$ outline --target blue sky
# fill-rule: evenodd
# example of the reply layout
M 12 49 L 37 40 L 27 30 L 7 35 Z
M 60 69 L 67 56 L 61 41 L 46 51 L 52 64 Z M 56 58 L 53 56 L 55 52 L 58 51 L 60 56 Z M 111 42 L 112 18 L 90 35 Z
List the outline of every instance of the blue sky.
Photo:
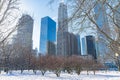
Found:
M 40 27 L 41 23 L 40 25 L 41 19 L 42 17 L 49 16 L 56 21 L 57 21 L 57 16 L 58 12 L 57 14 L 58 9 L 59 0 L 58 1 L 58 2 L 53 3 L 52 5 L 48 5 L 48 2 L 51 0 L 21 0 L 20 6 L 21 10 L 22 13 L 26 13 L 31 15 L 33 17 L 34 21 L 33 37 L 33 48 L 38 48 L 39 50 L 39 45 L 40 31 Z

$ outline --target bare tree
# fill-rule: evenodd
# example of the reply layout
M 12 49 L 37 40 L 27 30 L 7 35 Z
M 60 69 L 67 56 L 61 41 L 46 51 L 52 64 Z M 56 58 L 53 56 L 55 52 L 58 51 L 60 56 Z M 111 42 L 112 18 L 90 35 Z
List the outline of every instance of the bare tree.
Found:
M 11 34 L 15 31 L 17 26 L 16 26 L 15 22 L 16 23 L 18 15 L 18 5 L 17 7 L 19 0 L 0 0 L 0 38 L 1 36 L 0 40 L 0 44 L 2 44 L 2 42 L 4 42 L 7 38 L 11 36 Z
M 16 23 L 18 15 L 19 10 L 18 12 L 18 5 L 17 7 L 19 0 L 0 0 L 0 59 L 4 61 L 1 61 L 6 64 L 6 67 L 7 73 L 8 71 L 7 67 L 8 69 L 9 65 L 6 63 L 9 63 L 9 61 L 11 57 L 14 50 L 13 51 L 12 45 L 10 48 L 10 44 L 9 44 L 11 40 L 10 38 L 12 34 L 13 33 L 14 33 L 17 28 L 17 24 Z
M 116 53 L 120 54 L 120 39 L 119 41 L 120 37 L 120 0 L 113 0 L 115 1 L 111 0 L 66 0 L 66 4 L 68 4 L 69 16 L 69 17 L 68 21 L 73 24 L 73 26 L 69 26 L 76 32 L 86 32 L 86 33 L 92 30 L 95 30 L 95 32 L 90 32 L 93 34 L 99 35 L 97 39 L 96 40 L 97 42 L 101 40 L 103 44 L 107 44 L 105 45 L 113 51 L 110 51 L 113 56 Z M 52 1 L 50 0 L 51 3 L 50 4 L 53 2 L 55 2 L 55 0 Z M 89 29 L 89 31 L 86 30 Z
M 109 48 L 113 50 L 114 53 L 116 53 L 116 52 L 120 54 L 119 51 L 120 53 L 119 49 L 120 50 L 119 48 L 120 44 L 119 40 L 119 36 L 117 37 L 111 35 L 114 34 L 115 34 L 115 32 L 111 30 L 110 29 L 110 33 L 105 27 L 108 27 L 109 25 L 109 29 L 111 26 L 113 30 L 114 28 L 115 30 L 116 26 L 118 31 L 119 29 L 120 24 L 118 23 L 119 19 L 115 17 L 118 16 L 119 18 L 120 14 L 120 9 L 119 11 L 120 5 L 119 7 L 120 2 L 119 0 L 115 0 L 113 3 L 113 0 L 88 0 L 90 1 L 86 0 L 73 0 L 74 4 L 72 5 L 73 7 L 73 12 L 71 16 L 70 20 L 77 21 L 77 22 L 79 25 L 79 26 L 83 27 L 83 25 L 81 25 L 86 23 L 86 21 L 89 21 L 91 25 L 95 27 L 96 29 L 97 27 L 98 32 L 104 36 L 105 36 L 106 43 L 108 43 Z M 97 20 L 99 16 L 100 18 L 101 12 L 99 11 L 103 11 L 102 17 L 103 15 L 105 19 L 106 17 L 107 19 L 106 23 L 103 22 L 104 20 L 98 23 L 96 20 L 96 18 Z M 102 25 L 102 29 L 99 24 L 100 23 L 101 23 L 101 22 L 105 23 Z M 96 13 L 95 12 L 96 7 L 98 9 Z M 117 31 L 116 32 L 116 34 L 120 34 Z

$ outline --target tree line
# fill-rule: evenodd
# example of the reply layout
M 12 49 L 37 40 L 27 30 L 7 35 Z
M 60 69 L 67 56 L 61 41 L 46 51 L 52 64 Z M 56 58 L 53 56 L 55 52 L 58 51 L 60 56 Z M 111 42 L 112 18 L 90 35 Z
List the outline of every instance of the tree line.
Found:
M 96 70 L 101 70 L 99 69 L 106 68 L 99 62 L 97 62 L 91 58 L 90 58 L 87 56 L 83 58 L 84 57 L 74 55 L 72 56 L 67 57 L 59 56 L 42 55 L 37 56 L 33 54 L 26 53 L 26 54 L 21 55 L 21 56 L 9 58 L 9 60 L 7 59 L 4 60 L 2 64 L 0 64 L 1 68 L 3 68 L 6 73 L 9 73 L 13 71 L 11 70 L 20 70 L 22 75 L 24 70 L 33 70 L 33 71 L 35 75 L 37 71 L 41 71 L 42 76 L 43 75 L 48 71 L 55 73 L 57 77 L 59 77 L 61 73 L 61 72 L 65 72 L 69 74 L 75 73 L 79 75 L 80 75 L 81 71 L 87 71 L 87 74 L 89 74 L 89 71 L 93 71 L 95 75 Z

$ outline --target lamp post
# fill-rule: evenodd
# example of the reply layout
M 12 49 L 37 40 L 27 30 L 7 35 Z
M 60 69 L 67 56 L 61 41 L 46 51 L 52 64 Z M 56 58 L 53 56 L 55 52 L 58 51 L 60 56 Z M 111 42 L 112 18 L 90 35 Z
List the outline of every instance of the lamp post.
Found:
M 115 53 L 116 58 L 117 62 L 118 69 L 120 72 L 120 67 L 119 58 L 119 54 L 117 53 Z

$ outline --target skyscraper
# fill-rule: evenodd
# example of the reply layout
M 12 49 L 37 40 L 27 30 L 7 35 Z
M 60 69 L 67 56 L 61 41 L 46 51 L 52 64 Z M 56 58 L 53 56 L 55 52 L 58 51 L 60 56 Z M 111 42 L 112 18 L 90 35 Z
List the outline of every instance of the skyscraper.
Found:
M 81 55 L 87 55 L 87 48 L 86 45 L 87 47 L 86 42 L 86 37 L 83 37 L 81 40 Z
M 87 54 L 90 55 L 95 59 L 97 59 L 96 52 L 95 42 L 95 38 L 92 36 L 86 36 L 86 42 L 87 50 Z
M 66 49 L 68 45 L 66 42 L 67 42 L 67 39 L 65 37 L 66 33 L 64 32 L 68 32 L 68 26 L 67 17 L 68 19 L 67 11 L 67 7 L 62 1 L 59 5 L 58 12 L 58 26 L 57 39 L 57 55 L 62 55 L 63 56 L 67 55 L 67 49 Z
M 30 50 L 32 50 L 32 41 L 33 27 L 33 23 L 34 21 L 31 16 L 27 15 L 28 14 L 23 14 L 21 18 L 19 19 L 18 24 L 17 33 L 16 37 L 14 41 L 18 43 L 21 43 L 19 44 L 23 46 L 21 47 L 24 47 Z
M 59 55 L 65 56 L 78 55 L 79 54 L 78 51 L 78 47 L 79 49 L 78 44 L 79 44 L 78 41 L 77 36 L 72 33 L 66 32 L 65 31 L 63 36 L 65 40 L 64 49 L 65 51 L 64 52 L 65 54 L 64 55 L 62 54 Z
M 78 51 L 78 55 L 81 55 L 81 47 L 80 36 L 79 34 L 76 35 L 77 41 Z
M 81 45 L 82 43 L 81 48 L 81 55 L 87 56 L 88 55 L 93 57 L 93 59 L 97 59 L 96 52 L 95 39 L 93 36 L 89 35 L 90 36 L 86 36 L 81 39 Z
M 107 16 L 106 11 L 106 4 L 101 0 L 99 1 L 98 1 L 94 9 L 95 15 L 95 19 L 96 23 L 101 30 L 106 34 L 109 36 L 111 36 L 110 33 L 110 29 Z M 96 45 L 97 55 L 102 61 L 103 56 L 106 56 L 106 52 L 110 51 L 109 50 L 107 46 L 105 45 L 107 45 L 107 41 L 105 35 L 101 33 L 100 32 L 98 29 L 97 34 L 97 38 L 96 42 L 97 44 Z
M 44 54 L 49 54 L 50 53 L 51 55 L 51 51 L 55 51 L 56 50 L 52 48 L 55 48 L 55 44 L 54 44 L 56 40 L 56 22 L 49 17 L 47 16 L 41 19 L 41 28 L 40 41 L 40 49 L 39 49 L 41 54 L 46 55 Z M 55 54 L 55 52 L 52 52 L 52 54 Z M 51 50 L 52 49 L 54 50 Z
M 120 6 L 116 6 L 115 8 L 117 9 L 114 11 L 114 16 L 115 14 L 114 19 L 116 20 L 115 25 L 115 27 L 117 31 L 115 32 L 117 35 L 116 37 L 114 34 L 115 39 L 120 39 L 120 29 L 119 31 L 120 25 Z
M 70 47 L 70 51 L 71 55 L 78 55 L 78 47 L 79 43 L 78 42 L 78 38 L 77 40 L 78 37 L 72 33 L 70 33 L 70 39 L 69 37 L 70 43 L 69 44 L 71 45 L 66 47 Z
M 94 9 L 95 15 L 95 20 L 99 28 L 104 31 L 104 32 L 110 36 L 110 28 L 108 24 L 108 20 L 106 12 L 106 3 L 105 5 L 103 1 L 98 1 Z

